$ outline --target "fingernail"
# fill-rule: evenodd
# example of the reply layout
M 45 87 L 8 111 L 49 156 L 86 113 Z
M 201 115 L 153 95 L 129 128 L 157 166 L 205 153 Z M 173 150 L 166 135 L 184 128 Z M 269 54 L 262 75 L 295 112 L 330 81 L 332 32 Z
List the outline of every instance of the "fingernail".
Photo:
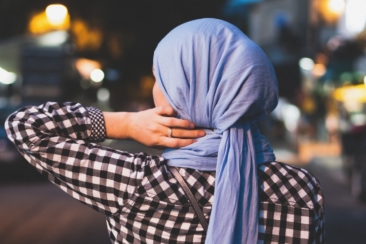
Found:
M 205 131 L 199 131 L 198 134 L 200 136 L 205 136 L 206 135 Z
M 192 123 L 190 123 L 189 126 L 190 128 L 194 128 L 196 126 Z

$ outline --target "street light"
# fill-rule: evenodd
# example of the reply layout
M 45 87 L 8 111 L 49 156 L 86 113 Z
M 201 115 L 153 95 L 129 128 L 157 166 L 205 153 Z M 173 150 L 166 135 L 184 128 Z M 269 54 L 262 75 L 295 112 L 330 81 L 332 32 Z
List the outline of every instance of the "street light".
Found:
M 44 11 L 37 13 L 31 17 L 29 24 L 29 31 L 34 34 L 41 34 L 56 30 L 68 30 L 70 26 L 70 17 L 68 11 L 66 7 L 60 4 L 52 4 L 47 7 Z
M 62 25 L 66 19 L 68 15 L 68 11 L 66 7 L 64 5 L 58 4 L 51 4 L 53 5 L 49 5 L 46 9 L 46 14 L 47 18 L 51 25 L 56 26 Z

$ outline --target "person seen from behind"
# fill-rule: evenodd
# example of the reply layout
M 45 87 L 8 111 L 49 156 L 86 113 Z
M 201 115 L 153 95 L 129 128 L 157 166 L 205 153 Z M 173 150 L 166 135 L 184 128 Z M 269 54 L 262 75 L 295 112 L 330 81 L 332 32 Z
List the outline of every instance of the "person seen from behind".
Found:
M 278 99 L 278 85 L 272 65 L 262 50 L 235 26 L 222 20 L 207 18 L 190 21 L 175 28 L 162 39 L 155 51 L 153 61 L 153 71 L 156 81 L 152 92 L 156 108 L 136 113 L 118 112 L 103 112 L 96 108 L 83 106 L 78 103 L 60 103 L 50 102 L 37 106 L 25 107 L 10 115 L 6 123 L 6 129 L 9 137 L 24 157 L 53 183 L 71 196 L 105 215 L 111 243 L 216 243 L 220 244 L 241 243 L 324 243 L 324 214 L 323 195 L 319 182 L 306 170 L 277 162 L 272 149 L 264 136 L 260 134 L 255 122 L 263 118 L 276 107 Z M 161 156 L 127 152 L 102 146 L 94 143 L 106 139 L 132 139 L 148 146 L 166 148 Z M 188 197 L 190 192 L 194 198 Z

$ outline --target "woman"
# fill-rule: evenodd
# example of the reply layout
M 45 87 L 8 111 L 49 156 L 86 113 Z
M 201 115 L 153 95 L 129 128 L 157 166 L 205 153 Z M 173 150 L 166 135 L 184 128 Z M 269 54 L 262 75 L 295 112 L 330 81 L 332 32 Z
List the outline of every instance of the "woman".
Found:
M 159 44 L 155 51 L 153 64 L 156 83 L 153 89 L 154 102 L 157 108 L 139 113 L 104 113 L 94 108 L 85 108 L 78 104 L 66 104 L 47 103 L 38 107 L 29 107 L 20 110 L 9 117 L 6 126 L 9 137 L 28 161 L 43 173 L 48 174 L 51 181 L 78 200 L 105 214 L 112 242 L 121 243 L 323 243 L 324 219 L 321 188 L 315 178 L 303 169 L 299 169 L 276 162 L 271 147 L 253 123 L 275 109 L 278 97 L 277 83 L 272 66 L 262 50 L 233 25 L 218 19 L 200 19 L 183 24 L 172 30 Z M 164 151 L 163 157 L 129 153 L 99 146 L 90 141 L 102 141 L 105 137 L 119 139 L 131 138 L 149 146 L 163 146 L 172 148 Z M 170 171 L 171 167 L 178 167 L 209 223 L 207 233 L 204 229 L 180 185 Z M 204 130 L 184 130 L 192 125 L 188 120 Z M 171 116 L 176 112 L 182 120 L 160 116 L 165 115 Z M 207 134 L 195 140 L 203 133 Z

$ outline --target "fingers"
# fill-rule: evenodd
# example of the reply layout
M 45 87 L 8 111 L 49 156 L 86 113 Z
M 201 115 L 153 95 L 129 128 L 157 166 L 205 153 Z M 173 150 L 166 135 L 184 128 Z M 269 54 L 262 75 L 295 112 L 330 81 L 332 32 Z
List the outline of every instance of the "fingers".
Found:
M 175 128 L 172 128 L 172 130 L 171 137 L 176 138 L 198 138 L 204 136 L 205 136 L 205 131 L 201 130 L 187 130 Z
M 155 110 L 156 114 L 164 116 L 175 116 L 177 115 L 173 108 L 169 107 L 165 107 L 161 106 L 162 107 L 157 107 L 153 109 Z
M 206 135 L 204 130 L 194 130 L 195 125 L 191 122 L 186 120 L 175 118 L 176 112 L 170 107 L 157 107 L 149 111 L 150 115 L 153 113 L 153 119 L 154 123 L 150 123 L 144 127 L 149 128 L 149 132 L 150 136 L 148 142 L 145 142 L 146 145 L 154 147 L 167 148 L 178 148 L 187 146 L 195 142 L 195 139 Z M 145 139 L 141 139 L 141 141 L 147 140 L 145 136 Z
M 181 128 L 192 129 L 196 126 L 193 123 L 187 120 L 179 119 L 174 117 L 177 115 L 173 108 L 169 107 L 156 107 L 155 110 L 156 114 L 161 116 L 157 116 L 156 121 L 160 124 L 167 127 L 176 128 Z M 164 117 L 164 116 L 168 116 L 169 117 Z
M 161 116 L 157 116 L 156 121 L 162 125 L 169 127 L 192 128 L 194 128 L 194 124 L 192 122 L 185 120 L 176 118 L 174 117 L 178 114 L 170 107 L 156 107 L 155 109 L 155 113 Z
M 167 127 L 174 128 L 181 128 L 192 129 L 196 126 L 191 122 L 186 120 L 174 118 L 172 117 L 166 117 L 158 116 L 156 119 L 157 122 L 162 125 Z
M 179 139 L 179 138 L 184 139 L 194 139 L 205 136 L 206 134 L 204 130 L 181 129 L 180 128 L 166 127 L 161 125 L 157 125 L 155 128 L 155 133 L 157 133 L 164 137 Z M 169 134 L 170 132 L 170 136 Z
M 163 138 L 162 139 L 162 144 L 164 147 L 173 148 L 179 148 L 187 146 L 197 141 L 193 139 L 183 139 L 173 138 L 165 137 Z

